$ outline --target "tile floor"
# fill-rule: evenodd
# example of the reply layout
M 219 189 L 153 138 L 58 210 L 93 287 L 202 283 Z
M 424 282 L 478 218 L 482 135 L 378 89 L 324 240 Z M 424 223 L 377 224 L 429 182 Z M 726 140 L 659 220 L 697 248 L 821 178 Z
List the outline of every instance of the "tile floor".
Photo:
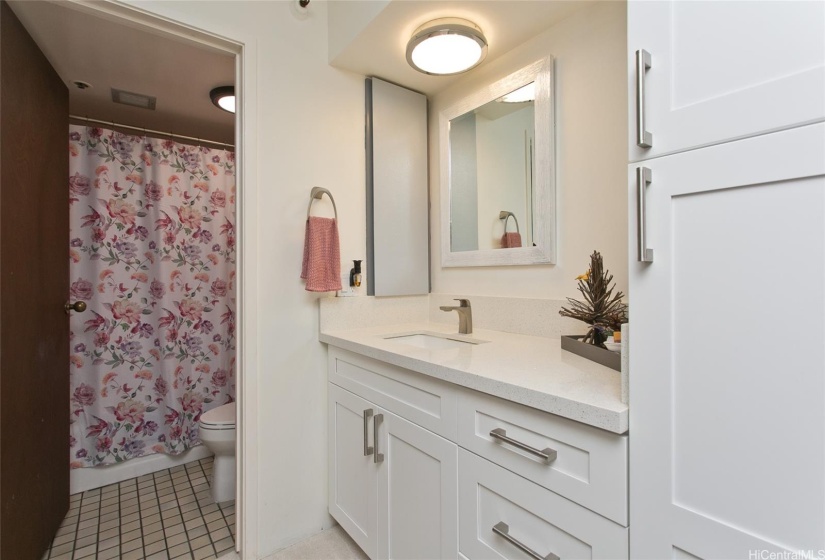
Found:
M 215 559 L 234 550 L 235 520 L 235 506 L 233 501 L 216 504 L 212 502 L 209 487 L 209 478 L 212 468 L 212 457 L 71 496 L 70 509 L 43 560 L 107 560 L 111 559 L 134 560 L 198 560 Z

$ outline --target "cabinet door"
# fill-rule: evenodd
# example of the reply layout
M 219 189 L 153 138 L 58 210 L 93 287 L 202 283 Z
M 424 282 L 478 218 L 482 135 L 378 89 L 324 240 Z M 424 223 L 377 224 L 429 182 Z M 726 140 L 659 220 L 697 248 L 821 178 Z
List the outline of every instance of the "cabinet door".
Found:
M 458 553 L 457 445 L 439 436 L 388 412 L 383 412 L 383 420 L 377 424 L 376 440 L 378 444 L 375 452 L 385 455 L 379 471 L 378 494 L 378 558 L 386 560 L 411 559 L 455 559 Z
M 628 58 L 630 114 L 630 162 L 825 120 L 825 3 L 818 1 L 695 2 L 663 1 L 630 1 L 628 7 Z M 652 147 L 645 149 L 637 146 L 636 97 L 636 51 L 641 49 L 650 53 L 650 67 L 644 74 L 644 112 L 646 128 L 652 135 Z
M 825 550 L 825 251 L 825 124 L 816 124 L 644 162 L 651 171 L 651 183 L 646 187 L 648 243 L 653 252 L 653 263 L 630 263 L 630 321 L 633 332 L 630 354 L 631 411 L 630 420 L 630 495 L 631 558 L 749 558 L 749 551 Z M 636 197 L 636 165 L 630 165 L 631 199 Z M 634 203 L 630 223 L 636 224 Z
M 429 294 L 429 234 L 427 100 L 425 95 L 376 78 L 366 78 L 367 127 L 366 132 L 367 175 L 367 252 L 366 259 L 368 295 L 384 296 Z
M 378 464 L 374 463 L 373 440 L 369 438 L 373 414 L 378 412 L 375 405 L 333 384 L 328 384 L 329 392 L 328 400 L 329 408 L 328 426 L 329 432 L 328 502 L 330 513 L 371 559 L 375 558 L 377 538 L 376 508 L 377 504 Z

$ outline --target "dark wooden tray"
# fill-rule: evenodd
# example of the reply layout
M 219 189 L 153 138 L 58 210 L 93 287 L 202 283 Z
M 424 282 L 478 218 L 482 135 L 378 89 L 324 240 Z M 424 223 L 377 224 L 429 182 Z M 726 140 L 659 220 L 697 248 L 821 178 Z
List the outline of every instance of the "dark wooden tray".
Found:
M 586 343 L 579 341 L 585 336 L 581 335 L 561 335 L 561 347 L 562 349 L 576 354 L 617 371 L 621 371 L 621 354 Z

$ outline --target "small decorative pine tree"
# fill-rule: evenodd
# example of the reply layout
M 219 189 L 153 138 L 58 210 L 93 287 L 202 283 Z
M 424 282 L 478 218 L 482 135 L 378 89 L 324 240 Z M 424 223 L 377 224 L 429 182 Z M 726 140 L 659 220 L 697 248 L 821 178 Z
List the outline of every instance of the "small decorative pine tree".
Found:
M 627 305 L 622 302 L 623 292 L 612 295 L 616 284 L 610 285 L 614 278 L 608 271 L 603 269 L 603 258 L 597 250 L 591 256 L 590 268 L 586 273 L 578 277 L 578 289 L 585 298 L 584 302 L 567 297 L 570 308 L 563 307 L 559 313 L 563 316 L 574 318 L 592 326 L 581 341 L 602 347 L 607 335 L 604 331 L 620 330 L 622 324 L 627 322 Z

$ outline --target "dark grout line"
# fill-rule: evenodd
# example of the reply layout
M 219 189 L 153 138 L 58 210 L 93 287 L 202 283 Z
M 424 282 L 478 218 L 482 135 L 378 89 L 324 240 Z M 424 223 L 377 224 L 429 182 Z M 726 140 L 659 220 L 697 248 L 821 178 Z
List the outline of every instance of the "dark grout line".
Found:
M 140 549 L 144 557 L 146 556 L 145 551 L 145 536 L 143 532 L 143 508 L 141 498 L 141 492 L 140 483 L 139 479 L 143 477 L 135 477 L 136 490 L 137 494 L 138 518 L 141 543 Z M 154 489 L 154 476 L 152 476 L 152 486 Z
M 189 487 L 192 491 L 192 494 L 194 498 L 194 502 L 197 506 L 201 519 L 203 519 L 203 526 L 210 543 L 212 543 L 211 535 L 210 535 L 203 511 L 202 512 L 201 506 L 194 488 L 190 474 L 189 469 L 184 468 Z M 199 459 L 197 465 L 199 471 L 205 478 L 205 474 Z M 194 557 L 195 550 L 192 547 L 190 538 L 188 541 L 190 550 Z M 188 529 L 186 529 L 188 538 L 189 534 Z M 216 547 L 212 546 L 214 552 Z
M 80 519 L 83 503 L 84 498 L 86 492 L 82 492 L 80 500 L 78 500 L 77 524 L 74 530 L 74 537 L 73 537 L 71 550 L 70 552 L 71 558 L 74 558 L 74 554 L 76 549 L 77 536 L 79 531 Z
M 99 490 L 98 498 L 96 531 L 95 548 L 94 557 L 96 558 L 99 552 L 100 540 L 99 536 L 101 531 L 100 530 L 101 519 L 102 513 L 103 491 L 102 487 L 97 489 Z

